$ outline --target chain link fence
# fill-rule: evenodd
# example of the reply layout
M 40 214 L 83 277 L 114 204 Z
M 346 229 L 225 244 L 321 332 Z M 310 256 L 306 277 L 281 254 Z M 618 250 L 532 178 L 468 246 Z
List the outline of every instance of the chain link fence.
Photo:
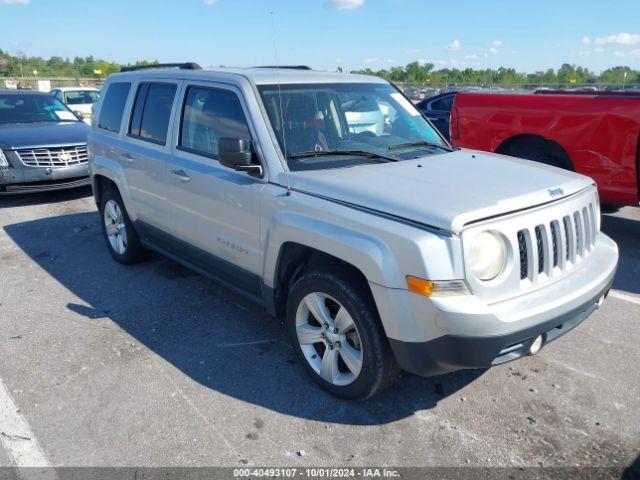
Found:
M 48 77 L 44 76 L 18 77 L 8 77 L 0 76 L 0 89 L 8 88 L 11 89 L 25 89 L 47 91 L 59 87 L 89 87 L 100 88 L 104 82 L 104 79 L 98 78 L 64 77 Z
M 574 84 L 570 83 L 564 84 L 536 84 L 504 85 L 467 83 L 415 84 L 397 82 L 396 85 L 404 91 L 410 98 L 418 100 L 449 91 L 456 90 L 505 92 L 518 92 L 533 91 L 543 89 L 558 89 L 580 91 L 619 91 L 640 92 L 640 84 L 610 84 L 604 83 Z M 100 88 L 104 82 L 105 78 L 68 76 L 61 77 L 35 76 L 26 76 L 12 77 L 0 75 L 0 88 L 27 89 L 48 91 L 58 87 L 89 87 Z
M 520 84 L 512 85 L 461 83 L 425 84 L 415 84 L 396 82 L 396 85 L 409 97 L 414 100 L 418 100 L 430 97 L 441 93 L 464 90 L 467 91 L 517 93 L 523 93 L 532 92 L 540 90 L 561 90 L 585 92 L 596 92 L 617 91 L 634 92 L 640 94 L 640 84 L 628 84 L 624 85 L 620 84 L 600 83 L 596 84 L 592 83 L 586 84 L 568 83 L 546 84 Z

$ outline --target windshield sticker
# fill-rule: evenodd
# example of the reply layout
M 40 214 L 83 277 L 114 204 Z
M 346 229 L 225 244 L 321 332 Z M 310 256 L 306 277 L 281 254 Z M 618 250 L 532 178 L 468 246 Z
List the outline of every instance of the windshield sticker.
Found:
M 57 110 L 53 112 L 55 113 L 55 115 L 61 120 L 77 120 L 77 119 L 73 113 L 69 111 L 65 110 Z
M 413 106 L 410 101 L 405 98 L 402 94 L 398 93 L 392 93 L 391 95 L 410 115 L 415 116 L 419 116 L 420 114 L 418 110 Z

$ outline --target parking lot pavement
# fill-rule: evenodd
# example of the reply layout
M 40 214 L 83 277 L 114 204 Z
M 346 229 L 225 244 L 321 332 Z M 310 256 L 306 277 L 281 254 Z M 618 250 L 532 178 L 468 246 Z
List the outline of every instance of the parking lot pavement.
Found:
M 280 325 L 246 300 L 160 256 L 133 267 L 120 266 L 111 259 L 102 241 L 97 213 L 87 190 L 35 197 L 0 198 L 0 378 L 18 411 L 0 412 L 0 419 L 20 415 L 31 430 L 27 441 L 36 442 L 47 461 L 56 466 L 335 465 L 447 466 L 452 465 L 627 465 L 636 460 L 640 449 L 640 281 L 640 210 L 628 208 L 605 217 L 603 229 L 619 243 L 622 256 L 614 292 L 599 311 L 567 336 L 545 348 L 539 355 L 484 371 L 469 371 L 428 379 L 405 375 L 388 391 L 368 402 L 352 403 L 331 398 L 312 383 L 296 360 Z M 21 461 L 0 450 L 0 466 Z

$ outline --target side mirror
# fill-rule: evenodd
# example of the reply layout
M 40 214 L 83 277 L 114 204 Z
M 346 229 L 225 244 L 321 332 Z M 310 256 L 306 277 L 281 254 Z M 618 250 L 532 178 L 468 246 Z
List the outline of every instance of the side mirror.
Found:
M 77 110 L 74 110 L 73 113 L 76 117 L 78 120 L 83 121 L 84 119 L 84 114 L 81 112 Z
M 254 154 L 252 148 L 251 141 L 247 139 L 229 138 L 220 138 L 218 141 L 218 157 L 221 164 L 226 167 L 239 171 L 244 171 L 256 175 L 262 176 L 262 166 L 254 164 Z

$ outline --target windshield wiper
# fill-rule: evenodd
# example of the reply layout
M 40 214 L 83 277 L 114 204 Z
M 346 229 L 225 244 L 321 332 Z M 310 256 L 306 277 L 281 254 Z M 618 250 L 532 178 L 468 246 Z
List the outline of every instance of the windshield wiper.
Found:
M 394 157 L 362 150 L 331 150 L 327 151 L 319 151 L 297 152 L 289 155 L 287 159 L 294 159 L 321 156 L 337 156 L 341 155 L 348 156 L 358 156 L 373 159 L 382 159 L 393 162 L 399 161 L 399 159 Z
M 442 149 L 446 151 L 454 151 L 450 147 L 440 144 L 434 142 L 424 141 L 418 141 L 416 142 L 409 142 L 395 145 L 388 147 L 388 150 L 391 151 L 404 148 L 417 147 L 422 146 L 433 147 Z

